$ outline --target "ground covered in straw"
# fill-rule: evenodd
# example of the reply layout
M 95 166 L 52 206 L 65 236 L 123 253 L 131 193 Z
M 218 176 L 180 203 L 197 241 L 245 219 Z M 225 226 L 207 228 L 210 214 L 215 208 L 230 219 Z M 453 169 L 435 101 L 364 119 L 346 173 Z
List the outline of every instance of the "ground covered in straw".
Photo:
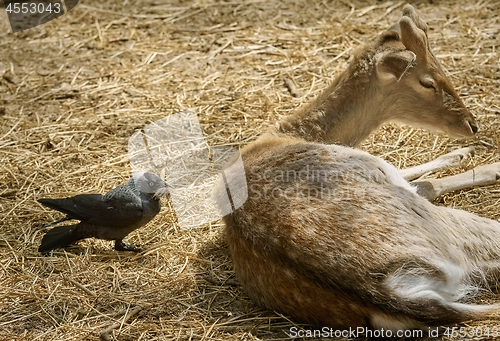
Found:
M 145 125 L 183 109 L 196 108 L 208 144 L 242 146 L 255 139 L 268 126 L 315 96 L 344 68 L 353 50 L 365 41 L 369 41 L 400 17 L 403 2 L 346 0 L 338 1 L 303 0 L 287 1 L 160 1 L 156 0 L 106 1 L 83 0 L 69 14 L 39 27 L 15 34 L 10 33 L 4 10 L 0 12 L 0 340 L 97 340 L 107 328 L 109 337 L 120 340 L 285 340 L 294 323 L 285 316 L 255 307 L 237 285 L 222 234 L 220 221 L 187 231 L 180 230 L 168 201 L 154 222 L 130 235 L 128 239 L 147 248 L 142 254 L 113 251 L 111 241 L 87 240 L 43 258 L 37 250 L 45 225 L 62 216 L 44 208 L 35 201 L 42 197 L 62 197 L 82 193 L 102 193 L 125 182 L 131 174 L 127 153 L 128 137 Z M 500 7 L 497 1 L 421 1 L 413 3 L 430 26 L 431 45 L 481 126 L 477 138 L 464 141 L 408 127 L 384 126 L 361 147 L 401 168 L 421 163 L 459 147 L 474 145 L 477 154 L 461 168 L 442 172 L 439 176 L 460 172 L 481 164 L 499 161 L 500 73 Z M 500 186 L 461 191 L 438 199 L 437 204 L 459 207 L 493 219 L 500 219 Z M 476 327 L 500 327 L 500 320 L 469 324 Z M 485 294 L 484 300 L 500 301 L 500 296 Z M 287 88 L 285 80 L 296 87 Z

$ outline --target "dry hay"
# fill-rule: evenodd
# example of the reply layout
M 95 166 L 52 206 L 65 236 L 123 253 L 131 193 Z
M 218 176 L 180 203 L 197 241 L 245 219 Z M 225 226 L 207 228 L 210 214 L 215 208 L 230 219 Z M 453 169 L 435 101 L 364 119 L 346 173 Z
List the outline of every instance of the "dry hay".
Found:
M 111 325 L 110 335 L 119 340 L 285 340 L 290 327 L 296 325 L 286 317 L 254 306 L 236 284 L 219 222 L 186 231 L 179 230 L 168 201 L 156 220 L 127 238 L 148 248 L 141 254 L 113 251 L 109 241 L 83 240 L 77 245 L 44 258 L 36 251 L 45 225 L 61 215 L 43 208 L 35 200 L 41 197 L 62 197 L 84 192 L 104 192 L 126 181 L 130 174 L 127 156 L 127 141 L 137 128 L 186 108 L 196 108 L 209 145 L 241 146 L 255 139 L 265 128 L 322 90 L 345 66 L 350 53 L 364 41 L 369 41 L 400 17 L 403 2 L 359 1 L 210 1 L 108 1 L 103 3 L 83 0 L 71 13 L 47 24 L 12 35 L 2 10 L 0 28 L 0 170 L 0 340 L 95 340 Z M 499 84 L 500 8 L 497 1 L 417 1 L 415 5 L 431 27 L 430 42 L 465 101 L 482 126 L 476 139 L 464 141 L 416 129 L 386 125 L 361 147 L 401 167 L 415 165 L 462 146 L 475 145 L 477 155 L 463 167 L 440 173 L 447 175 L 499 160 L 497 134 L 500 110 Z M 438 199 L 438 204 L 459 207 L 497 220 L 500 216 L 498 185 L 450 194 Z M 485 321 L 470 326 L 498 327 L 498 321 Z M 486 294 L 485 299 L 499 301 L 498 295 Z

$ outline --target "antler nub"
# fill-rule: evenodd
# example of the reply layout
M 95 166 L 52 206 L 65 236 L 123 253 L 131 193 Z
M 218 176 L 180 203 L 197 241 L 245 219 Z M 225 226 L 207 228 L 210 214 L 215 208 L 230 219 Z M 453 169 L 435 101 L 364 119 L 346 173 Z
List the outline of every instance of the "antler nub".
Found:
M 401 33 L 401 40 L 407 49 L 414 52 L 417 56 L 417 58 L 422 58 L 427 61 L 427 56 L 429 52 L 428 44 L 427 40 L 427 36 L 424 30 L 420 28 L 415 24 L 414 20 L 407 16 L 403 16 L 399 22 Z
M 413 6 L 409 4 L 406 4 L 403 10 L 403 16 L 406 16 L 413 20 L 413 21 L 417 27 L 425 32 L 427 32 L 428 28 L 428 26 L 425 21 L 421 18 L 415 10 Z

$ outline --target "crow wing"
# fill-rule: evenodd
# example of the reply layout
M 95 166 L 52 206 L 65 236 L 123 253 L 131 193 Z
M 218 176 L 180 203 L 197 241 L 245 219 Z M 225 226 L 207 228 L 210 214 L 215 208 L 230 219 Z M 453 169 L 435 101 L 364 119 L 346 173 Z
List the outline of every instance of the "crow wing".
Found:
M 70 218 L 75 219 L 97 225 L 104 226 L 122 227 L 132 225 L 139 222 L 142 218 L 143 212 L 141 199 L 134 195 L 119 195 L 113 196 L 97 194 L 81 194 L 73 197 L 58 199 L 39 199 L 38 201 L 45 206 L 56 210 L 66 214 Z

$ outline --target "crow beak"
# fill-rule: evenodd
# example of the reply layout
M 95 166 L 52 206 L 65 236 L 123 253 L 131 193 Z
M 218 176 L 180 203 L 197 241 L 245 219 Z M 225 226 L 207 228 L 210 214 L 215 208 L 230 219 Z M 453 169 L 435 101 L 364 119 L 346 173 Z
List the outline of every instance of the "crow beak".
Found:
M 168 189 L 167 191 L 166 187 L 161 187 L 163 188 L 160 188 L 154 193 L 154 197 L 158 198 L 167 196 L 168 192 Z

